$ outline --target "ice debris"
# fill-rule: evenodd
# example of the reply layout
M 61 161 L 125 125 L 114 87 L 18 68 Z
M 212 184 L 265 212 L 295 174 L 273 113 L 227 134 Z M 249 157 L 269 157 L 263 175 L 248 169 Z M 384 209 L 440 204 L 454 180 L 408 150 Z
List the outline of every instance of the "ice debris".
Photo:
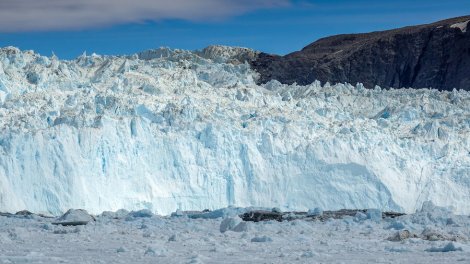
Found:
M 221 221 L 220 228 L 219 228 L 221 233 L 223 233 L 227 231 L 240 232 L 244 232 L 248 231 L 249 227 L 249 223 L 242 221 L 241 217 L 235 216 L 237 217 L 228 217 Z
M 427 249 L 424 251 L 431 252 L 448 252 L 459 251 L 463 251 L 463 246 L 458 243 L 454 242 L 450 242 L 441 247 L 432 247 L 428 249 Z
M 85 210 L 81 209 L 70 209 L 64 214 L 55 221 L 51 223 L 55 225 L 70 226 L 85 225 L 89 223 L 91 221 L 95 221 L 95 218 L 91 215 Z
M 320 208 L 317 207 L 313 209 L 309 209 L 307 213 L 307 216 L 322 216 L 323 214 L 323 210 Z
M 222 220 L 222 221 L 219 228 L 221 233 L 234 229 L 236 226 L 242 222 L 242 219 L 237 216 L 235 217 L 228 217 Z
M 251 242 L 271 242 L 273 241 L 270 237 L 266 236 L 257 236 L 253 238 L 252 237 Z

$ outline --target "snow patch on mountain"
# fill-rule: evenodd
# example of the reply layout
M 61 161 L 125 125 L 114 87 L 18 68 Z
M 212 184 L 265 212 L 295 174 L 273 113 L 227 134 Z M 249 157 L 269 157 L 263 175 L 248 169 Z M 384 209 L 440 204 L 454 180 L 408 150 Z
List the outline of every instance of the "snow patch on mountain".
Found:
M 468 25 L 468 24 L 470 21 L 466 21 L 464 22 L 458 23 L 451 25 L 451 28 L 457 28 L 461 30 L 463 32 L 461 33 L 466 33 Z
M 70 208 L 83 208 L 93 213 L 124 208 L 129 210 L 146 209 L 162 214 L 169 214 L 177 209 L 188 210 L 214 209 L 231 205 L 246 206 L 280 207 L 284 210 L 305 210 L 316 207 L 325 209 L 364 208 L 413 212 L 428 200 L 442 206 L 453 206 L 456 213 L 470 213 L 470 93 L 465 91 L 442 92 L 426 89 L 383 90 L 378 87 L 372 90 L 346 84 L 322 85 L 318 82 L 305 86 L 283 85 L 276 81 L 260 86 L 256 85 L 257 75 L 245 61 L 255 56 L 256 52 L 246 49 L 216 46 L 195 52 L 162 48 L 128 56 L 83 55 L 74 60 L 66 61 L 8 47 L 0 50 L 0 211 L 27 210 L 60 214 Z

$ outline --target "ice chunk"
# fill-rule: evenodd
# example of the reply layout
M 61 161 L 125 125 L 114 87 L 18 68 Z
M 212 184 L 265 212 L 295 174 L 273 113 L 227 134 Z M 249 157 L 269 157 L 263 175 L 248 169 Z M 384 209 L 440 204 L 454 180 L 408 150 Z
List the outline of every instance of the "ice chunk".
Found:
M 189 213 L 187 217 L 195 219 L 200 218 L 208 219 L 225 218 L 230 217 L 237 216 L 244 213 L 249 209 L 246 208 L 229 207 L 225 208 L 219 209 L 213 211 L 198 213 Z
M 177 208 L 176 212 L 174 212 L 170 215 L 173 217 L 181 217 L 185 216 L 185 214 L 182 210 L 178 209 Z
M 122 247 L 120 247 L 117 249 L 116 250 L 117 253 L 123 253 L 127 251 L 126 248 L 121 246 Z
M 401 231 L 397 231 L 395 234 L 388 238 L 389 241 L 393 241 L 397 242 L 405 240 L 413 236 L 409 233 L 411 232 L 407 230 L 403 230 Z
M 154 216 L 154 215 L 150 210 L 146 209 L 144 209 L 137 211 L 133 211 L 128 214 L 128 217 L 131 218 L 149 218 Z
M 89 214 L 86 210 L 80 209 L 70 209 L 64 214 L 51 224 L 67 226 L 69 225 L 73 226 L 80 225 L 85 225 L 89 223 L 90 221 L 94 221 L 95 219 L 94 217 Z
M 315 252 L 311 250 L 306 250 L 308 251 L 304 251 L 301 255 L 302 258 L 312 258 L 317 256 L 319 255 Z
M 323 210 L 320 208 L 317 207 L 313 209 L 309 209 L 307 213 L 308 216 L 322 216 L 323 214 Z
M 178 236 L 176 234 L 174 234 L 172 235 L 168 238 L 169 243 L 170 242 L 174 242 L 178 241 Z
M 428 249 L 427 249 L 424 251 L 431 252 L 448 252 L 459 251 L 463 251 L 463 247 L 461 244 L 454 242 L 450 242 L 441 247 L 432 247 Z
M 115 219 L 121 219 L 126 217 L 129 213 L 130 212 L 124 209 L 120 209 L 115 212 L 105 211 L 101 214 L 98 216 L 101 217 Z
M 357 212 L 355 215 L 354 220 L 358 222 L 363 221 L 369 218 L 368 217 L 366 214 L 365 214 L 361 212 Z
M 369 209 L 366 211 L 367 219 L 378 222 L 382 220 L 382 211 L 378 209 Z
M 240 223 L 236 225 L 236 226 L 231 229 L 231 231 L 236 232 L 245 232 L 249 230 L 249 224 L 246 222 L 240 222 Z
M 252 237 L 251 242 L 270 242 L 274 241 L 269 237 L 267 236 L 259 236 L 258 238 L 258 236 L 253 238 Z
M 442 207 L 434 205 L 431 201 L 427 201 L 423 203 L 421 210 L 410 216 L 409 215 L 410 220 L 414 223 L 425 225 L 431 225 L 435 224 L 442 225 L 447 225 L 455 215 L 453 213 L 453 209 L 449 207 Z
M 399 220 L 393 220 L 389 226 L 386 228 L 390 229 L 401 230 L 405 228 L 405 226 L 403 222 Z
M 219 229 L 221 233 L 234 229 L 242 220 L 237 216 L 238 217 L 228 217 L 223 220 L 222 221 Z

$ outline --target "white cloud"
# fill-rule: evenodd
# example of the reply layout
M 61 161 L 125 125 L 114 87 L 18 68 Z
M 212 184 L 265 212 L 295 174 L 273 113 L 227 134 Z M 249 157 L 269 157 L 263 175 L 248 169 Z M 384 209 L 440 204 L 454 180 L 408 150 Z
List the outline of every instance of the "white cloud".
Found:
M 0 0 L 0 31 L 4 32 L 27 31 L 60 30 L 91 28 L 126 23 L 136 23 L 148 21 L 156 21 L 164 19 L 179 19 L 199 21 L 215 20 L 241 14 L 258 9 L 289 6 L 290 0 Z

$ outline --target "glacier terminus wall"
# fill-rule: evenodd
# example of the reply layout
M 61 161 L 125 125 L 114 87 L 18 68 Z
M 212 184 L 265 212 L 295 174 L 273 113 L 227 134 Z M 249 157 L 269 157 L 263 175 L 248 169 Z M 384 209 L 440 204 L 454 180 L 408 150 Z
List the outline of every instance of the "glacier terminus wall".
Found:
M 365 89 L 362 85 L 313 83 L 307 86 L 285 85 L 275 81 L 256 86 L 257 75 L 246 62 L 255 52 L 247 49 L 213 46 L 201 51 L 187 51 L 162 48 L 128 56 L 83 55 L 74 60 L 66 61 L 8 47 L 0 50 L 0 211 L 26 210 L 59 214 L 70 208 L 83 208 L 93 213 L 124 208 L 130 210 L 147 208 L 159 214 L 169 214 L 177 209 L 190 210 L 214 209 L 229 206 L 279 207 L 284 210 L 303 210 L 315 207 L 326 209 L 357 208 L 374 208 L 412 213 L 428 200 L 440 206 L 453 206 L 457 213 L 470 213 L 470 93 L 463 91 L 442 92 L 430 89 Z

